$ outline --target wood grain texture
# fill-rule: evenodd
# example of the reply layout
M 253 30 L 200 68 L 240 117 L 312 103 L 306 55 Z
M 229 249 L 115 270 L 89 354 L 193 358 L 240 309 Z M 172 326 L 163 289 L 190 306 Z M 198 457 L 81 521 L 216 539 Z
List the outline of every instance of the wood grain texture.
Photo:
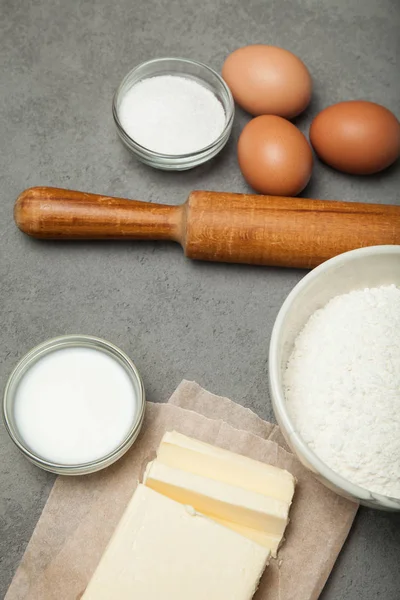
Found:
M 183 207 L 162 205 L 49 187 L 36 187 L 25 190 L 17 199 L 14 210 L 14 218 L 19 229 L 30 236 L 51 239 L 116 239 L 179 240 L 181 236 L 180 231 Z
M 170 206 L 52 188 L 38 187 L 25 190 L 17 200 L 14 213 L 17 226 L 24 232 L 33 237 L 55 239 L 132 239 L 169 240 L 179 242 L 189 258 L 209 261 L 232 262 L 288 267 L 311 268 L 336 255 L 359 247 L 388 244 L 400 244 L 400 206 L 357 203 L 199 191 L 192 192 L 184 205 Z
M 400 244 L 400 206 L 313 200 L 309 199 L 208 192 L 191 192 L 188 201 L 188 215 L 184 248 L 187 256 L 193 259 L 289 267 L 312 268 L 338 254 L 361 247 L 388 244 Z

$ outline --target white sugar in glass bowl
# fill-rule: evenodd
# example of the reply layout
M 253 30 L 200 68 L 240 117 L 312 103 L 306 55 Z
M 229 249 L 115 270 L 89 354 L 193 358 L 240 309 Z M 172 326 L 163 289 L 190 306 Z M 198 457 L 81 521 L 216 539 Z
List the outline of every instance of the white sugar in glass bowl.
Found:
M 220 75 L 203 63 L 187 59 L 166 57 L 145 62 L 132 69 L 122 81 L 114 95 L 112 109 L 117 131 L 122 141 L 140 161 L 155 168 L 163 170 L 189 170 L 215 157 L 225 146 L 231 134 L 234 116 L 234 102 L 230 90 Z
M 302 463 L 306 467 L 325 485 L 339 494 L 371 508 L 394 511 L 400 511 L 400 499 L 392 498 L 369 491 L 349 481 L 328 467 L 306 443 L 299 434 L 287 408 L 284 391 L 283 376 L 296 338 L 313 313 L 324 306 L 334 297 L 355 290 L 393 284 L 400 286 L 400 245 L 386 245 L 363 248 L 345 253 L 326 261 L 306 275 L 293 289 L 283 304 L 275 322 L 270 342 L 269 357 L 269 381 L 272 403 L 276 419 L 290 447 Z

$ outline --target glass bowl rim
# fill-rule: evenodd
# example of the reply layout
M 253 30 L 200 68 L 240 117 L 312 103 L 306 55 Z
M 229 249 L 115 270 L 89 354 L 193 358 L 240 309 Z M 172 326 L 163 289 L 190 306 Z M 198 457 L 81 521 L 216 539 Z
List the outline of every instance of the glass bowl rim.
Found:
M 231 129 L 235 113 L 235 109 L 233 97 L 230 89 L 222 77 L 211 67 L 204 63 L 195 60 L 178 57 L 161 57 L 145 61 L 132 68 L 124 77 L 117 88 L 113 96 L 112 105 L 112 111 L 114 120 L 118 129 L 129 141 L 135 149 L 155 159 L 173 161 L 178 161 L 197 157 L 219 145 L 223 141 L 227 134 Z M 127 80 L 137 71 L 145 67 L 157 64 L 162 64 L 170 61 L 188 65 L 192 65 L 203 68 L 215 77 L 226 93 L 228 98 L 228 111 L 223 107 L 226 117 L 226 122 L 222 131 L 218 137 L 208 145 L 189 153 L 179 154 L 168 154 L 156 152 L 140 144 L 130 136 L 122 125 L 118 114 L 117 101 Z M 177 71 L 175 76 L 183 76 L 187 75 L 183 69 L 182 72 Z M 145 76 L 144 80 L 153 76 Z
M 36 465 L 47 471 L 66 475 L 70 472 L 87 474 L 109 466 L 124 454 L 132 445 L 140 431 L 144 418 L 146 402 L 144 385 L 138 369 L 129 356 L 118 347 L 105 339 L 94 336 L 82 334 L 67 334 L 48 339 L 34 347 L 22 356 L 13 369 L 6 383 L 3 396 L 2 410 L 5 427 L 12 441 L 27 458 Z M 135 378 L 139 390 L 137 414 L 133 418 L 130 428 L 117 447 L 97 459 L 80 463 L 60 463 L 48 460 L 37 454 L 25 444 L 22 437 L 18 433 L 11 420 L 10 413 L 15 401 L 15 397 L 10 395 L 13 386 L 19 383 L 27 370 L 34 362 L 47 354 L 68 347 L 88 347 L 100 351 L 108 351 L 114 360 L 120 359 L 120 364 L 130 376 Z

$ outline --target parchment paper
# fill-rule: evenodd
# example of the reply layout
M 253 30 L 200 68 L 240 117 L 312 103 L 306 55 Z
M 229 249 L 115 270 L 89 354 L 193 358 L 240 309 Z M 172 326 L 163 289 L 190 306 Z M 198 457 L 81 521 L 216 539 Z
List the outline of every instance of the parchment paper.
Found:
M 176 390 L 169 399 L 168 403 L 190 410 L 197 412 L 211 419 L 220 419 L 237 429 L 242 429 L 260 437 L 274 441 L 286 450 L 291 451 L 280 429 L 277 425 L 263 420 L 251 410 L 240 405 L 225 397 L 216 395 L 204 389 L 195 382 L 191 381 L 183 380 Z
M 140 436 L 129 452 L 111 468 L 92 475 L 72 478 L 58 477 L 27 549 L 4 600 L 77 600 L 84 590 L 136 485 L 145 462 L 153 456 L 164 432 L 173 429 L 220 446 L 287 469 L 295 475 L 298 481 L 291 513 L 291 520 L 286 533 L 287 540 L 280 551 L 278 560 L 271 562 L 261 581 L 255 600 L 313 600 L 317 598 L 328 576 L 350 528 L 358 506 L 339 497 L 316 481 L 291 454 L 274 442 L 244 430 L 246 423 L 242 418 L 240 430 L 234 428 L 225 421 L 238 418 L 239 413 L 230 405 L 225 419 L 210 419 L 193 411 L 178 407 L 176 392 L 173 404 L 148 404 L 144 425 Z M 204 412 L 216 414 L 217 397 L 202 393 Z M 254 427 L 254 419 L 249 414 L 250 430 Z M 182 384 L 186 395 L 188 384 Z

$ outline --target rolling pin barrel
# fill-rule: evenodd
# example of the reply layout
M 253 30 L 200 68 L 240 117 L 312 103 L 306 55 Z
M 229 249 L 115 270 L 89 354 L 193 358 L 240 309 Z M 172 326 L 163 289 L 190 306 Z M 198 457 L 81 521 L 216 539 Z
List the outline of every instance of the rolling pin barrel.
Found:
M 34 237 L 54 239 L 140 239 L 177 241 L 183 246 L 186 256 L 193 259 L 289 267 L 311 268 L 336 255 L 359 247 L 388 244 L 400 244 L 400 207 L 396 206 L 291 198 L 198 191 L 192 192 L 186 203 L 180 206 L 170 206 L 51 188 L 40 187 L 26 190 L 17 200 L 14 213 L 16 223 L 22 231 Z
M 315 200 L 308 199 L 208 192 L 192 192 L 188 200 L 188 221 L 185 254 L 192 259 L 289 267 L 312 268 L 334 256 L 353 249 L 368 246 L 390 244 L 400 244 L 400 210 L 398 206 Z

